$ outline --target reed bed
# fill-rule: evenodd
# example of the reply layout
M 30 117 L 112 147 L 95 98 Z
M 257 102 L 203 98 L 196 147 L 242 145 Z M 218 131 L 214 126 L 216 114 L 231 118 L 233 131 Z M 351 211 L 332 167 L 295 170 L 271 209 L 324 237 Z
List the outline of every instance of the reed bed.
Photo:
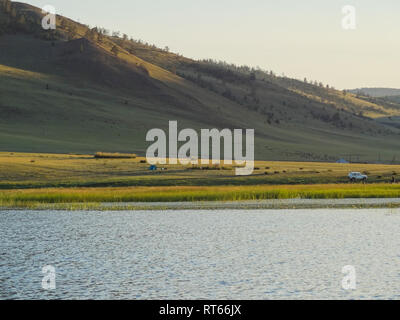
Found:
M 117 153 L 112 153 L 99 152 L 95 153 L 94 157 L 98 159 L 133 159 L 137 158 L 137 155 L 135 154 Z
M 323 185 L 285 185 L 273 186 L 269 185 L 249 186 L 227 186 L 205 187 L 136 187 L 114 188 L 68 188 L 4 190 L 0 192 L 0 206 L 5 207 L 13 204 L 36 203 L 40 204 L 47 203 L 97 203 L 140 202 L 185 202 L 208 201 L 235 201 L 277 199 L 291 199 L 295 198 L 308 199 L 332 199 L 355 198 L 396 198 L 400 196 L 400 185 L 380 184 L 361 185 L 357 184 L 325 184 Z

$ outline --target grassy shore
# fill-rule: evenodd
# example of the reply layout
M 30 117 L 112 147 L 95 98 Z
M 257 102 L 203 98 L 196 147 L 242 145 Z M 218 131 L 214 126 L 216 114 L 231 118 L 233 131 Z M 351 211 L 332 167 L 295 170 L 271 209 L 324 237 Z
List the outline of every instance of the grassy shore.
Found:
M 253 175 L 244 177 L 235 176 L 233 166 L 193 166 L 165 165 L 163 170 L 149 172 L 149 166 L 143 158 L 125 158 L 121 156 L 101 159 L 92 155 L 33 154 L 21 153 L 0 153 L 0 208 L 37 208 L 47 204 L 53 207 L 96 209 L 103 203 L 174 202 L 229 201 L 263 200 L 268 199 L 333 199 L 356 198 L 400 198 L 400 185 L 387 183 L 400 171 L 400 165 L 351 164 L 290 162 L 256 162 L 256 168 Z M 361 171 L 369 175 L 369 184 L 352 184 L 347 181 L 348 171 Z
M 235 169 L 232 165 L 211 166 L 195 166 L 169 165 L 162 166 L 167 170 L 149 171 L 149 167 L 144 158 L 97 158 L 93 155 L 49 154 L 15 153 L 4 152 L 0 154 L 0 189 L 44 188 L 61 187 L 67 188 L 76 187 L 118 187 L 141 186 L 227 186 L 324 184 L 343 183 L 348 183 L 347 175 L 351 171 L 358 171 L 366 173 L 369 177 L 369 183 L 379 183 L 390 182 L 392 175 L 400 174 L 400 165 L 364 164 L 344 164 L 313 162 L 290 162 L 256 161 L 254 173 L 250 176 L 243 177 L 235 175 Z
M 363 185 L 343 184 L 334 184 L 332 185 L 312 185 L 272 186 L 268 185 L 235 187 L 237 186 L 195 187 L 137 187 L 115 188 L 62 188 L 40 189 L 6 190 L 0 191 L 0 207 L 33 207 L 43 204 L 83 204 L 141 202 L 186 202 L 209 201 L 235 201 L 277 199 L 292 199 L 296 198 L 307 199 L 334 199 L 357 198 L 400 198 L 400 185 L 380 184 Z

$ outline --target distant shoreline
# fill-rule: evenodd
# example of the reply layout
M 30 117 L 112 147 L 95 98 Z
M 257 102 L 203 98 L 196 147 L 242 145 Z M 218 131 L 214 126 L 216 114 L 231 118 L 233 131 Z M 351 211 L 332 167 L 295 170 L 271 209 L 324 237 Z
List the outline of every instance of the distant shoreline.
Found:
M 164 211 L 203 210 L 262 210 L 317 209 L 362 209 L 385 208 L 400 208 L 400 198 L 359 198 L 357 199 L 283 199 L 261 200 L 239 201 L 212 201 L 190 202 L 133 202 L 121 203 L 117 202 L 103 203 L 38 203 L 25 206 L 12 205 L 10 206 L 0 206 L 0 211 L 15 210 L 27 210 L 32 211 L 36 210 L 83 211 Z

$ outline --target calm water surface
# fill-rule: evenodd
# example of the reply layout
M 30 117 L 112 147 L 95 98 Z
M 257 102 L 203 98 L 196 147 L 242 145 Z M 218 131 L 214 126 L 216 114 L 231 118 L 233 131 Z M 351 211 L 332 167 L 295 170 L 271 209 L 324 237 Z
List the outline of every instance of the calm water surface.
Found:
M 260 210 L 256 211 L 236 210 L 203 211 L 71 212 L 0 211 L 0 299 L 236 299 L 362 299 L 366 298 L 383 299 L 400 299 L 400 209 L 348 210 L 328 209 L 324 210 Z M 352 265 L 356 268 L 357 289 L 348 291 L 342 289 L 342 267 Z M 42 290 L 42 266 L 51 265 L 56 268 L 56 289 L 51 291 Z

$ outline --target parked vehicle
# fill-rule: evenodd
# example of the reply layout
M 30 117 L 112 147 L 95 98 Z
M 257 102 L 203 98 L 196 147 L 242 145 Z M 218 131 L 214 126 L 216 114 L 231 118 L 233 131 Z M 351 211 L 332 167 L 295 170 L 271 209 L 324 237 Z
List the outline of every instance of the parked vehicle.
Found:
M 349 180 L 352 182 L 361 181 L 366 182 L 368 180 L 368 176 L 363 174 L 359 172 L 350 172 L 348 176 Z

